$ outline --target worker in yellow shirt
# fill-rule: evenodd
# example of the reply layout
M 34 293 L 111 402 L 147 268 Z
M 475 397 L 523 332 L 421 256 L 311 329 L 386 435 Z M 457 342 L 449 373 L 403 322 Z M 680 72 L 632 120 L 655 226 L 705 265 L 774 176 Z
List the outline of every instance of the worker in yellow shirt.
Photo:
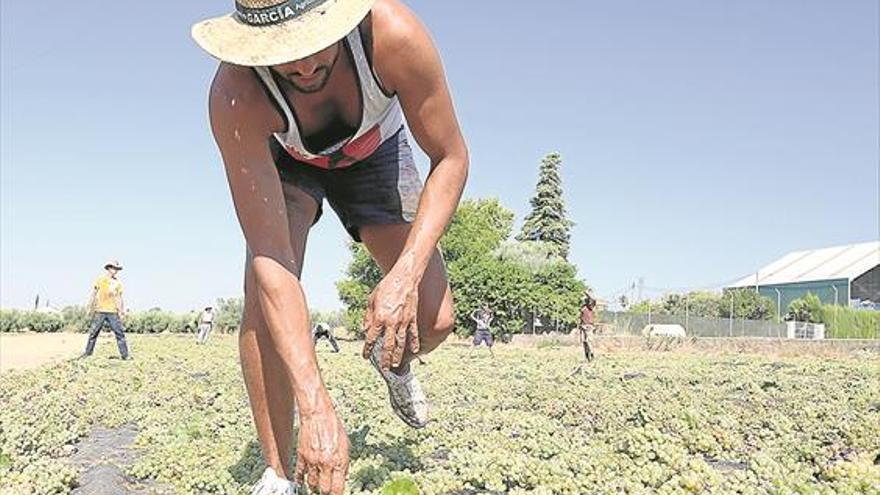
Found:
M 124 316 L 123 287 L 118 275 L 123 268 L 117 260 L 112 260 L 104 265 L 106 273 L 100 276 L 95 282 L 89 306 L 89 314 L 94 314 L 84 355 L 89 356 L 93 353 L 97 339 L 105 322 L 108 323 L 115 335 L 121 357 L 125 360 L 130 359 L 129 353 L 120 317 Z

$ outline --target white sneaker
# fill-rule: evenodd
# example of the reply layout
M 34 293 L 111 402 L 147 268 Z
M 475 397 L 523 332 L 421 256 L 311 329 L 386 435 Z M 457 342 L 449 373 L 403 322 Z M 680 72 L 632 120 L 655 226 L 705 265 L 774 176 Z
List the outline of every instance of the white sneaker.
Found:
M 297 491 L 297 486 L 293 482 L 278 476 L 271 467 L 267 467 L 262 476 L 252 490 L 251 495 L 296 495 Z
M 412 372 L 412 368 L 408 364 L 408 370 L 402 376 L 390 371 L 382 371 L 380 364 L 381 345 L 377 343 L 371 352 L 370 361 L 373 366 L 380 374 L 385 381 L 388 388 L 390 402 L 393 410 L 405 423 L 414 428 L 421 428 L 427 425 L 428 419 L 428 402 L 418 380 Z

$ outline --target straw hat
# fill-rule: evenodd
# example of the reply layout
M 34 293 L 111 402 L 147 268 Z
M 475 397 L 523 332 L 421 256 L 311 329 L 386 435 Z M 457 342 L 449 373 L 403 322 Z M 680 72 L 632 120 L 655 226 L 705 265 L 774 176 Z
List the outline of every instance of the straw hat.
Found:
M 332 45 L 344 37 L 364 19 L 372 7 L 374 0 L 236 0 L 235 5 L 236 11 L 231 14 L 203 21 L 193 26 L 192 35 L 195 41 L 211 55 L 223 61 L 246 66 L 266 66 L 287 63 L 310 56 Z
M 122 269 L 122 265 L 118 262 L 120 261 L 113 259 L 115 260 L 110 260 L 105 263 L 104 268 L 106 269 L 111 267 L 121 271 Z

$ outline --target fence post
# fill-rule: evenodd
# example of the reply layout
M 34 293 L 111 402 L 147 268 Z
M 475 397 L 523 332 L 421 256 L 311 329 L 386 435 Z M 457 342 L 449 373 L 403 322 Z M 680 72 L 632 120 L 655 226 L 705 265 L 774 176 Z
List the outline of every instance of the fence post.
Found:
M 781 323 L 781 292 L 778 288 L 774 288 L 774 290 L 777 294 L 777 324 Z
M 730 292 L 731 298 L 730 306 L 729 321 L 729 335 L 732 339 L 733 333 L 733 329 L 734 307 L 734 303 L 733 299 L 734 295 L 733 291 Z
M 689 294 L 687 294 L 686 297 L 686 312 L 685 329 L 687 334 L 690 334 L 689 325 Z
M 837 319 L 839 299 L 839 292 L 836 286 L 832 282 L 831 287 L 834 291 L 835 295 L 835 302 L 833 310 L 834 312 L 834 319 L 833 319 L 835 330 L 837 326 Z

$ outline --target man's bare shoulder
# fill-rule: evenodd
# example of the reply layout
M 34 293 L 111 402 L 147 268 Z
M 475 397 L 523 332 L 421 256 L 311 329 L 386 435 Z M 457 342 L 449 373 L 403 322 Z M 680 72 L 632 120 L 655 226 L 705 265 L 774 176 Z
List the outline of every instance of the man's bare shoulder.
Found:
M 391 83 L 406 77 L 407 61 L 431 55 L 435 50 L 429 34 L 420 20 L 408 7 L 398 0 L 377 0 L 372 8 L 370 17 L 375 68 L 384 81 Z M 398 90 L 393 87 L 387 89 Z
M 373 27 L 374 36 L 378 36 L 384 44 L 404 43 L 414 35 L 422 32 L 424 28 L 415 13 L 399 0 L 377 0 L 372 7 L 370 16 Z
M 233 121 L 237 124 L 246 122 L 252 125 L 257 124 L 265 125 L 269 129 L 281 124 L 281 119 L 269 101 L 266 93 L 252 68 L 224 63 L 220 63 L 211 86 L 209 96 L 209 103 L 212 125 L 222 125 Z

